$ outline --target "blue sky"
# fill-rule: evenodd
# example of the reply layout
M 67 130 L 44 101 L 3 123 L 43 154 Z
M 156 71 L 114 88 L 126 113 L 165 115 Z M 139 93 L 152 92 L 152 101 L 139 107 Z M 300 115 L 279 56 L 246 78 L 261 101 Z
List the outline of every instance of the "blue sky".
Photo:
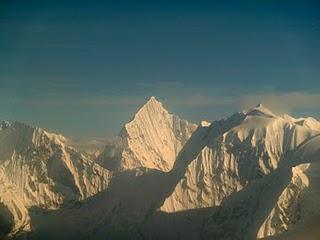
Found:
M 320 117 L 320 4 L 316 1 L 269 1 L 223 1 L 0 1 L 0 119 L 17 120 L 40 126 L 53 131 L 75 136 L 108 136 L 117 134 L 121 127 L 150 95 L 155 95 L 171 111 L 190 121 L 197 122 L 203 119 L 210 120 L 227 116 L 238 110 L 262 102 L 276 111 L 285 111 L 295 115 L 309 115 Z

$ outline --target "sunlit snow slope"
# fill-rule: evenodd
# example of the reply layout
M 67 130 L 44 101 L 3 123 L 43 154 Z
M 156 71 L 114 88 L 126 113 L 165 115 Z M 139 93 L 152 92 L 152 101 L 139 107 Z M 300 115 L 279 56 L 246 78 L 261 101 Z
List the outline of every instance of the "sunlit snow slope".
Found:
M 169 113 L 155 97 L 151 97 L 134 115 L 131 121 L 124 125 L 115 141 L 107 145 L 101 154 L 87 154 L 70 146 L 70 141 L 62 135 L 49 133 L 42 129 L 17 122 L 2 122 L 0 129 L 0 181 L 2 185 L 0 192 L 0 235 L 15 235 L 25 232 L 32 239 L 88 239 L 116 239 L 120 238 L 141 239 L 169 238 L 198 239 L 254 239 L 275 236 L 285 236 L 285 232 L 294 233 L 310 222 L 320 218 L 320 209 L 318 205 L 320 198 L 320 123 L 314 118 L 295 118 L 288 115 L 277 115 L 266 107 L 260 104 L 246 111 L 238 112 L 225 119 L 216 120 L 211 123 L 203 121 L 197 126 Z M 175 223 L 179 224 L 172 228 Z

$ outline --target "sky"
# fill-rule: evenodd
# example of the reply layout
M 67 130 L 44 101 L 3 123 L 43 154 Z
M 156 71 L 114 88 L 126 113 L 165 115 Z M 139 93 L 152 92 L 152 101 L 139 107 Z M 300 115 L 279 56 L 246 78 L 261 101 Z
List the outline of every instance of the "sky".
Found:
M 124 123 L 130 120 L 135 111 L 152 95 L 157 97 L 169 111 L 183 118 L 196 123 L 204 119 L 209 121 L 228 116 L 239 110 L 249 108 L 261 102 L 276 112 L 287 112 L 295 116 L 320 116 L 320 1 L 314 1 L 174 1 L 45 1 L 28 1 L 0 0 L 0 119 L 17 120 L 70 136 L 112 136 L 117 134 Z

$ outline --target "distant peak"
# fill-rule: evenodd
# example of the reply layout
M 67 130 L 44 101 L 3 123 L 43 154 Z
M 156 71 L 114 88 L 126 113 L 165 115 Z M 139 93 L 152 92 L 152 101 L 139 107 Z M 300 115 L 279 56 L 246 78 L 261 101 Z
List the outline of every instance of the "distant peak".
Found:
M 140 109 L 149 108 L 158 108 L 163 109 L 162 103 L 155 98 L 157 97 L 151 96 L 149 99 Z
M 153 96 L 151 96 L 138 110 L 133 116 L 129 123 L 125 124 L 125 126 L 132 124 L 138 119 L 145 118 L 148 116 L 151 116 L 156 117 L 160 115 L 156 113 L 158 113 L 162 114 L 163 113 L 169 114 L 167 110 L 163 107 L 161 102 L 160 102 Z
M 157 101 L 156 97 L 155 96 L 151 96 L 149 99 L 149 101 Z
M 151 96 L 147 102 L 145 103 L 148 104 L 155 104 L 153 103 L 157 104 L 161 104 L 160 101 L 157 100 L 155 96 Z
M 277 116 L 274 113 L 265 106 L 262 104 L 260 103 L 258 104 L 254 107 L 250 109 L 246 112 L 247 115 L 256 116 L 260 116 L 273 117 Z

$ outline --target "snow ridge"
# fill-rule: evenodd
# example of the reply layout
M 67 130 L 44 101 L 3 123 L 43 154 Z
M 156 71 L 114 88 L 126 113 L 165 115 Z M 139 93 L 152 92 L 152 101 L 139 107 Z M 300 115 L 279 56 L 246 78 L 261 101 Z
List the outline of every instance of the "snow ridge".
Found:
M 46 223 L 47 219 L 68 219 L 70 229 L 82 237 L 102 236 L 111 227 L 117 227 L 116 232 L 121 232 L 124 225 L 129 223 L 147 231 L 141 223 L 147 223 L 160 212 L 171 213 L 206 210 L 214 206 L 217 210 L 208 214 L 197 227 L 196 234 L 216 239 L 250 239 L 276 235 L 294 229 L 296 224 L 301 224 L 320 214 L 317 202 L 320 198 L 317 184 L 320 174 L 320 123 L 314 118 L 294 118 L 288 115 L 279 116 L 261 104 L 246 111 L 236 113 L 229 117 L 211 123 L 203 121 L 197 126 L 169 113 L 155 97 L 151 97 L 134 115 L 131 121 L 123 126 L 116 141 L 107 145 L 101 155 L 86 154 L 69 145 L 69 140 L 63 136 L 21 123 L 3 121 L 0 125 L 0 182 L 3 186 L 0 190 L 0 217 L 4 216 L 11 225 L 10 235 L 32 231 L 31 225 L 34 207 L 40 211 L 52 210 L 53 214 L 47 213 L 41 216 L 41 221 Z
M 64 136 L 49 133 L 42 129 L 33 127 L 18 122 L 14 122 L 6 125 L 6 128 L 2 128 L 0 135 L 0 181 L 4 187 L 0 192 L 0 200 L 11 213 L 13 218 L 13 223 L 12 234 L 21 231 L 30 231 L 30 218 L 28 209 L 34 206 L 47 209 L 56 209 L 64 203 L 71 201 L 80 200 L 93 195 L 107 188 L 111 173 L 93 162 L 85 156 L 64 145 Z

